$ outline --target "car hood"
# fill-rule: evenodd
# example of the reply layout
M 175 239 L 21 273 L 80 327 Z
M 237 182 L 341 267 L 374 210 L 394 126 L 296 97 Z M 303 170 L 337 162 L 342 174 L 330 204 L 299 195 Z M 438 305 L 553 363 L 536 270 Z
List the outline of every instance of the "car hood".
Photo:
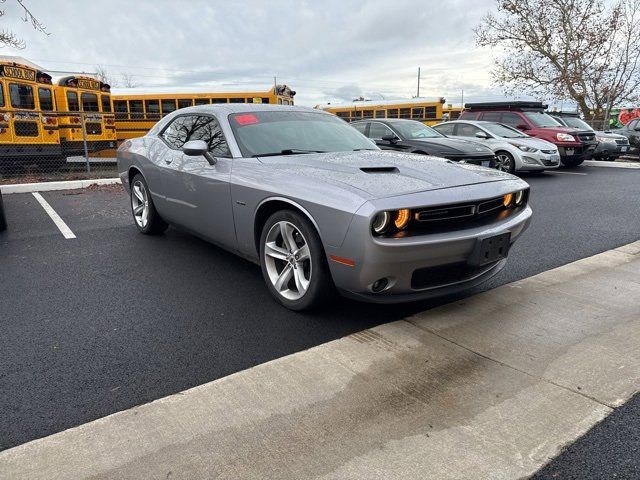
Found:
M 454 162 L 441 158 L 417 154 L 411 154 L 389 151 L 362 151 L 264 157 L 259 157 L 260 162 L 269 166 L 269 171 L 286 177 L 295 178 L 298 183 L 304 178 L 309 178 L 309 188 L 321 181 L 366 193 L 369 198 L 382 198 L 417 192 L 491 182 L 516 179 L 512 175 L 495 170 L 468 164 Z
M 610 131 L 595 131 L 596 135 L 599 137 L 611 139 L 613 140 L 618 139 L 625 139 L 627 138 L 623 135 L 617 134 Z
M 455 154 L 468 156 L 481 155 L 493 155 L 493 152 L 487 147 L 478 142 L 456 138 L 444 137 L 440 138 L 409 139 L 409 142 L 416 145 L 424 145 L 425 147 L 429 147 L 429 153 L 446 154 Z
M 533 137 L 522 137 L 518 138 L 502 138 L 501 140 L 505 141 L 515 146 L 523 145 L 542 150 L 557 150 L 557 147 L 552 143 L 545 140 Z

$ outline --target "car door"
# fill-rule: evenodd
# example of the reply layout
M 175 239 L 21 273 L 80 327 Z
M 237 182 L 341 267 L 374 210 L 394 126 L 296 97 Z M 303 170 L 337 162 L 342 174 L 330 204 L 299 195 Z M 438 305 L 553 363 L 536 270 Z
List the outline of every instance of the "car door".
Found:
M 229 181 L 233 162 L 227 143 L 218 121 L 213 115 L 197 114 L 179 116 L 160 134 L 172 152 L 172 159 L 166 166 L 168 173 L 163 176 L 163 190 L 166 196 L 166 201 L 170 221 L 210 240 L 235 249 L 236 239 L 232 213 Z M 180 148 L 189 140 L 202 140 L 209 145 L 209 151 L 215 159 L 213 166 L 204 156 L 189 156 L 184 154 Z
M 635 129 L 640 128 L 640 119 L 635 119 L 630 122 L 627 126 L 629 142 L 635 148 L 640 148 L 640 131 Z

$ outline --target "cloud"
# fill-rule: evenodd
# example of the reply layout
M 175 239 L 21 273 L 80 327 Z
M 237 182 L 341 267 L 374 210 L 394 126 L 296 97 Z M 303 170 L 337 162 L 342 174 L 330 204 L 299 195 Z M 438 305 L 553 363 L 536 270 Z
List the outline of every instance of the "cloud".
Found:
M 27 49 L 17 52 L 5 49 L 1 53 L 22 55 L 52 70 L 92 71 L 100 64 L 117 79 L 122 73 L 132 74 L 139 85 L 213 85 L 222 83 L 264 89 L 272 85 L 274 77 L 298 90 L 297 103 L 313 104 L 339 100 L 350 100 L 356 96 L 405 97 L 416 94 L 418 65 L 422 67 L 421 95 L 450 96 L 462 91 L 492 93 L 488 71 L 491 65 L 490 52 L 475 49 L 472 30 L 484 13 L 493 7 L 493 0 L 452 0 L 448 2 L 409 0 L 326 0 L 234 1 L 230 0 L 178 2 L 174 0 L 112 0 L 106 5 L 89 2 L 53 2 L 45 0 L 31 0 L 28 7 L 48 26 L 49 36 L 41 35 L 19 20 L 19 12 L 8 4 L 4 23 L 27 41 Z

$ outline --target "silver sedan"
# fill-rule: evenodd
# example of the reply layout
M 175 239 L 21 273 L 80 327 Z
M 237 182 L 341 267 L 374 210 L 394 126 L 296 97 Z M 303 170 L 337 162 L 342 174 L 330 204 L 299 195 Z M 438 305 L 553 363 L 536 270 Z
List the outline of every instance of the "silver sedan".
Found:
M 145 234 L 161 234 L 169 224 L 182 228 L 261 265 L 266 285 L 275 299 L 288 308 L 300 310 L 324 304 L 335 292 L 366 301 L 387 303 L 409 301 L 456 292 L 479 284 L 503 269 L 511 245 L 527 228 L 532 213 L 528 204 L 529 184 L 507 173 L 433 157 L 380 150 L 371 141 L 334 115 L 312 109 L 290 106 L 229 104 L 192 107 L 176 111 L 160 121 L 143 137 L 125 141 L 117 151 L 119 174 L 130 196 L 133 219 L 138 229 Z

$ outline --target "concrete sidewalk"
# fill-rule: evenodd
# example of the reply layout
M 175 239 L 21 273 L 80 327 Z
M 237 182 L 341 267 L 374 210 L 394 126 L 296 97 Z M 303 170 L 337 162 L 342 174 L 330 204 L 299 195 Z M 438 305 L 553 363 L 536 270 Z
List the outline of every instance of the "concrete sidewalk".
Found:
M 0 453 L 0 477 L 4 479 L 155 478 L 276 478 L 280 479 L 517 478 L 530 474 L 640 389 L 640 241 L 415 316 L 358 333 L 84 425 Z

